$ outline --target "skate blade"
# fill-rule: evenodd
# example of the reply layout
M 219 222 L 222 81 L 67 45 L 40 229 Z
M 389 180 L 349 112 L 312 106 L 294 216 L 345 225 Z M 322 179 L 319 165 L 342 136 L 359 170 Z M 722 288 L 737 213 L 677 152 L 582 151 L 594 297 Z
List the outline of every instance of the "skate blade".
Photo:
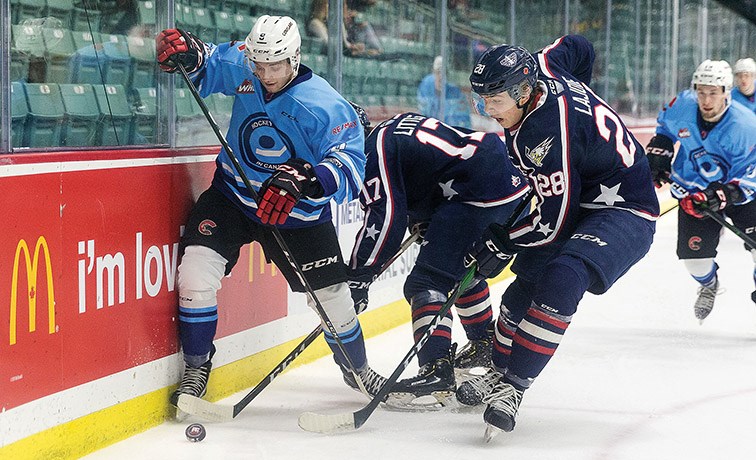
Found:
M 476 377 L 485 375 L 489 368 L 487 367 L 474 367 L 470 368 L 456 368 L 454 369 L 456 381 L 458 382 L 458 384 Z
M 385 408 L 400 411 L 417 412 L 436 411 L 457 408 L 457 404 L 454 391 L 440 391 L 418 397 L 411 393 L 390 393 L 385 402 Z
M 484 439 L 485 443 L 489 443 L 493 438 L 503 431 L 497 427 L 494 426 L 490 424 L 486 424 L 486 428 L 484 434 Z

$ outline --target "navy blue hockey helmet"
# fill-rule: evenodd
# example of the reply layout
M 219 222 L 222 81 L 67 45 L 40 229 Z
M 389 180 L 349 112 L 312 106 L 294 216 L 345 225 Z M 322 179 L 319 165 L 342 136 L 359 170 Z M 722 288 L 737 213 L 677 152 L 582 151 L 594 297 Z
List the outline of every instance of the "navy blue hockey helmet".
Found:
M 516 102 L 522 97 L 527 84 L 531 89 L 535 87 L 538 77 L 538 68 L 535 60 L 528 50 L 522 47 L 503 44 L 491 47 L 483 53 L 477 61 L 471 74 L 470 79 L 472 90 L 479 95 L 487 96 L 506 91 Z

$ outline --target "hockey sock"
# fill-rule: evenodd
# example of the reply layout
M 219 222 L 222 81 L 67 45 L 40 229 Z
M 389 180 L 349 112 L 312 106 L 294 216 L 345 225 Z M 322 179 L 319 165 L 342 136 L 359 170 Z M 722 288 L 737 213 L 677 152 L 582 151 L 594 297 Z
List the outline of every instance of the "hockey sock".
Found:
M 718 266 L 711 257 L 704 259 L 688 259 L 684 260 L 685 266 L 693 278 L 701 285 L 708 288 L 712 288 L 716 285 L 717 279 L 717 274 Z
M 430 323 L 447 299 L 445 295 L 437 291 L 424 291 L 411 298 L 413 331 L 414 341 L 417 342 L 427 330 Z M 452 315 L 450 310 L 439 323 L 427 342 L 418 353 L 418 364 L 422 366 L 434 360 L 448 356 L 451 345 L 451 337 Z
M 361 371 L 366 367 L 367 361 L 363 335 L 359 321 L 353 328 L 344 332 L 339 332 L 339 337 L 354 366 L 356 371 Z M 324 333 L 325 339 L 334 354 L 334 358 L 344 369 L 348 369 L 347 362 L 333 335 L 329 331 L 324 329 Z
M 488 285 L 484 280 L 469 289 L 459 298 L 455 304 L 460 321 L 464 328 L 468 339 L 471 340 L 479 340 L 488 338 L 487 328 L 492 318 L 492 312 Z
M 199 367 L 209 360 L 212 346 L 212 342 L 216 332 L 218 316 L 217 309 L 217 304 L 213 306 L 200 308 L 179 307 L 179 336 L 182 346 L 185 360 L 188 365 L 192 367 Z
M 524 316 L 532 303 L 531 293 L 534 287 L 532 283 L 525 281 L 518 276 L 510 285 L 502 296 L 500 308 L 500 313 L 496 323 L 492 357 L 493 364 L 498 368 L 505 369 L 508 365 L 512 347 L 512 339 L 518 324 Z

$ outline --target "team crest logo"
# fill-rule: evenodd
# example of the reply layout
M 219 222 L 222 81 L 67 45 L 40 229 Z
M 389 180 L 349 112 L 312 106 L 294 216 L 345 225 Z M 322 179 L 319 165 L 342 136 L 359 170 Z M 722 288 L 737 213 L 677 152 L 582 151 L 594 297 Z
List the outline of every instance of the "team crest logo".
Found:
M 215 222 L 209 219 L 204 219 L 198 226 L 198 231 L 203 235 L 209 236 L 212 235 L 213 231 L 217 226 Z
M 697 167 L 699 175 L 706 179 L 708 182 L 723 181 L 729 176 L 729 169 L 726 162 L 724 161 L 716 155 L 701 148 L 691 151 L 690 157 L 692 161 Z
M 688 129 L 687 128 L 683 128 L 678 131 L 678 138 L 687 138 L 691 135 Z
M 277 128 L 265 112 L 258 112 L 251 115 L 244 120 L 239 129 L 239 143 L 238 148 L 241 153 L 242 160 L 250 167 L 260 171 L 270 172 L 294 156 L 293 142 L 288 135 Z
M 541 167 L 543 163 L 543 160 L 550 150 L 553 144 L 554 136 L 546 139 L 537 146 L 531 150 L 526 146 L 525 151 L 525 155 L 535 166 Z
M 503 66 L 510 67 L 511 67 L 516 64 L 517 60 L 516 58 L 516 54 L 513 52 L 504 57 L 500 62 Z
M 253 83 L 248 79 L 245 79 L 236 89 L 236 93 L 239 94 L 250 94 L 255 92 Z

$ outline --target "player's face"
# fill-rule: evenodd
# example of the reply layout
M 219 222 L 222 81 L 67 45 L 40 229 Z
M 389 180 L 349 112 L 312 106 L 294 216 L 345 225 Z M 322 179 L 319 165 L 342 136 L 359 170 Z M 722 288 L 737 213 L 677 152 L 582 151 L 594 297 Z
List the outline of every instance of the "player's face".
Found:
M 504 129 L 508 129 L 514 126 L 521 120 L 523 109 L 518 108 L 515 100 L 505 91 L 493 95 L 479 96 L 480 100 L 476 101 L 476 105 L 480 108 L 482 104 L 483 114 L 495 119 Z
M 288 59 L 276 62 L 254 62 L 255 66 L 254 72 L 265 89 L 271 93 L 276 93 L 282 90 L 293 78 L 293 70 Z
M 698 106 L 702 116 L 705 121 L 715 121 L 724 110 L 726 105 L 727 95 L 722 86 L 701 85 L 697 85 L 696 91 L 698 102 Z
M 741 72 L 736 74 L 735 75 L 735 81 L 741 93 L 748 94 L 752 94 L 754 90 L 754 82 L 756 79 L 756 74 L 749 72 Z

